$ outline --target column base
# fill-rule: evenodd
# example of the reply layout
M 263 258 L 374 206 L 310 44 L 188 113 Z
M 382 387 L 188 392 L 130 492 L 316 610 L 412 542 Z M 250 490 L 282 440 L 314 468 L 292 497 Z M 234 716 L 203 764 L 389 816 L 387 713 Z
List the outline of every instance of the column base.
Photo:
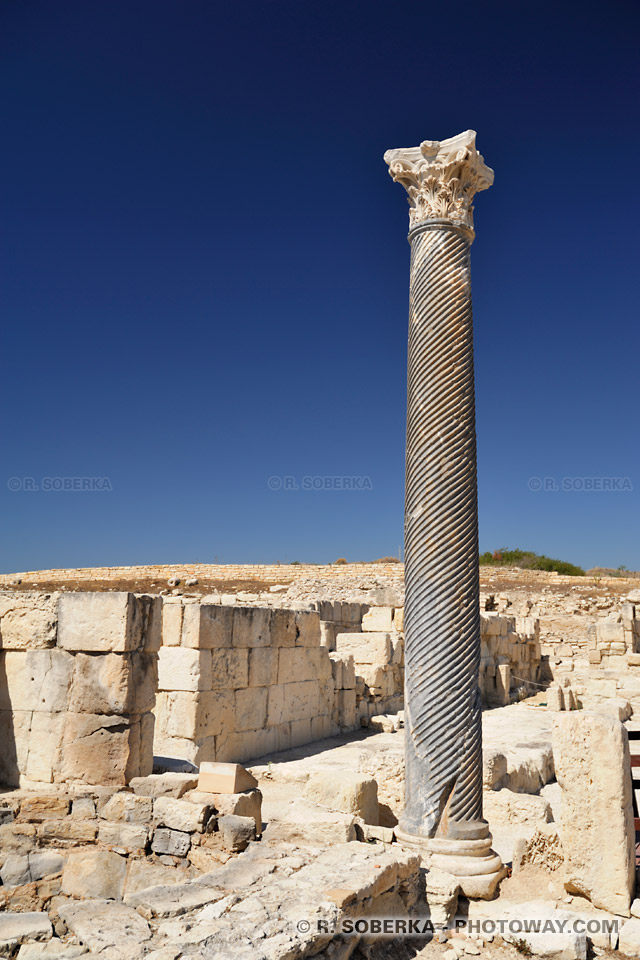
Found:
M 399 843 L 421 854 L 423 863 L 429 869 L 436 869 L 452 876 L 458 881 L 461 893 L 470 898 L 477 899 L 492 899 L 499 883 L 508 873 L 499 855 L 491 849 L 492 837 L 487 830 L 487 836 L 479 839 L 429 838 L 405 832 L 397 827 L 393 829 Z

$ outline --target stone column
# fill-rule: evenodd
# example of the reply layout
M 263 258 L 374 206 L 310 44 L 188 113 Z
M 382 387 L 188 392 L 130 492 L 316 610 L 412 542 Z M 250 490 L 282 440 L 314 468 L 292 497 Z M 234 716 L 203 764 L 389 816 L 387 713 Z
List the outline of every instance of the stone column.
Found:
M 478 684 L 480 638 L 476 456 L 470 263 L 470 247 L 473 237 L 472 200 L 476 192 L 489 188 L 494 176 L 475 147 L 475 132 L 469 131 L 442 142 L 424 141 L 419 147 L 386 151 L 384 158 L 393 179 L 404 186 L 409 196 L 411 252 L 405 517 L 405 807 L 398 838 L 422 850 L 434 867 L 460 877 L 460 887 L 467 896 L 491 896 L 504 871 L 500 858 L 491 851 L 491 835 L 482 814 L 482 753 L 481 704 Z

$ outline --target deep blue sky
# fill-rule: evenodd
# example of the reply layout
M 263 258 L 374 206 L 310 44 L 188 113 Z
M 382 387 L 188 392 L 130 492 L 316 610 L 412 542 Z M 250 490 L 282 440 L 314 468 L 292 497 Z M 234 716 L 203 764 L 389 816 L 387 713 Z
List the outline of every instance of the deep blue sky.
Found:
M 477 197 L 473 262 L 481 547 L 521 546 L 580 563 L 640 568 L 640 446 L 638 435 L 638 57 L 640 17 L 637 2 L 474 3 L 274 0 L 228 3 L 176 0 L 4 3 L 0 15 L 2 290 L 2 528 L 0 570 L 161 562 L 238 562 L 358 560 L 398 553 L 402 530 L 408 281 L 407 203 L 382 161 L 383 150 L 477 129 L 479 148 L 496 173 L 494 188 Z M 531 491 L 529 477 L 625 477 L 634 489 L 610 492 Z M 371 489 L 346 491 L 270 490 L 269 477 L 365 476 Z M 23 478 L 106 477 L 113 489 L 90 493 L 8 489 Z

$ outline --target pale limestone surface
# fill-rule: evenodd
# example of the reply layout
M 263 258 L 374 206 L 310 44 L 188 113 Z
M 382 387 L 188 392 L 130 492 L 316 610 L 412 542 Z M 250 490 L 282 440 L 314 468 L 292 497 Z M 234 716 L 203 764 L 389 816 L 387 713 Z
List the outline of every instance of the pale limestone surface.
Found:
M 568 890 L 583 894 L 597 906 L 623 916 L 629 916 L 635 885 L 635 838 L 631 800 L 631 780 L 627 732 L 620 722 L 612 718 L 581 711 L 557 714 L 554 720 L 553 743 L 557 778 L 562 790 L 561 836 L 565 857 L 565 885 Z
M 379 821 L 378 804 L 378 787 L 375 779 L 354 773 L 343 771 L 333 773 L 326 771 L 311 774 L 305 785 L 304 792 L 305 798 L 328 808 L 359 817 L 367 824 L 378 825 Z

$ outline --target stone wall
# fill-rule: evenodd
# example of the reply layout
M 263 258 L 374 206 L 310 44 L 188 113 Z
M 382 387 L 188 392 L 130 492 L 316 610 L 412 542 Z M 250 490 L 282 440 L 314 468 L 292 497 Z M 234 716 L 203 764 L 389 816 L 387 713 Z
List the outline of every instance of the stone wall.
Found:
M 539 622 L 537 637 L 540 643 L 543 680 L 547 682 L 559 679 L 569 673 L 585 678 L 599 668 L 623 673 L 633 666 L 640 653 L 640 592 L 636 590 L 624 595 L 597 595 L 593 584 L 576 584 L 574 592 L 568 595 L 548 588 L 536 594 L 525 596 L 518 590 L 500 595 L 481 594 L 481 606 L 484 610 L 514 617 L 521 623 L 533 618 Z
M 0 594 L 0 781 L 14 785 L 28 781 L 56 783 L 74 781 L 97 784 L 125 784 L 131 778 L 152 772 L 153 709 L 157 679 L 156 662 L 161 636 L 161 598 L 115 592 L 61 595 Z
M 366 726 L 373 717 L 396 713 L 403 708 L 404 662 L 403 607 L 316 600 L 303 609 L 204 602 L 185 596 L 157 597 L 121 592 L 40 593 L 0 593 L 0 732 L 4 746 L 0 756 L 0 781 L 13 785 L 29 781 L 122 784 L 151 772 L 154 754 L 199 763 L 204 760 L 246 762 Z M 539 679 L 540 659 L 536 620 L 488 612 L 482 615 L 481 691 L 487 705 L 509 703 Z
M 337 578 L 375 572 L 379 575 L 402 579 L 404 566 L 400 563 L 353 563 L 349 564 L 229 564 L 148 565 L 80 568 L 65 568 L 22 572 L 0 575 L 0 584 L 9 584 L 17 579 L 26 581 L 55 582 L 70 581 L 85 582 L 108 580 L 155 578 L 161 581 L 177 575 L 181 578 L 198 577 L 215 580 L 251 580 L 281 583 L 310 576 L 317 577 Z
M 157 723 L 154 748 L 156 755 L 184 758 L 198 764 L 204 760 L 243 762 L 314 741 L 355 727 L 355 714 L 335 707 L 334 700 L 345 700 L 341 687 L 337 690 L 328 648 L 321 645 L 320 620 L 317 612 L 201 603 L 176 597 L 166 599 L 163 620 L 163 644 L 159 656 L 159 683 L 156 710 Z
M 506 616 L 492 612 L 481 613 L 481 655 L 479 684 L 484 703 L 489 707 L 508 704 L 534 692 L 541 680 L 541 649 L 539 639 L 539 622 L 536 618 Z

